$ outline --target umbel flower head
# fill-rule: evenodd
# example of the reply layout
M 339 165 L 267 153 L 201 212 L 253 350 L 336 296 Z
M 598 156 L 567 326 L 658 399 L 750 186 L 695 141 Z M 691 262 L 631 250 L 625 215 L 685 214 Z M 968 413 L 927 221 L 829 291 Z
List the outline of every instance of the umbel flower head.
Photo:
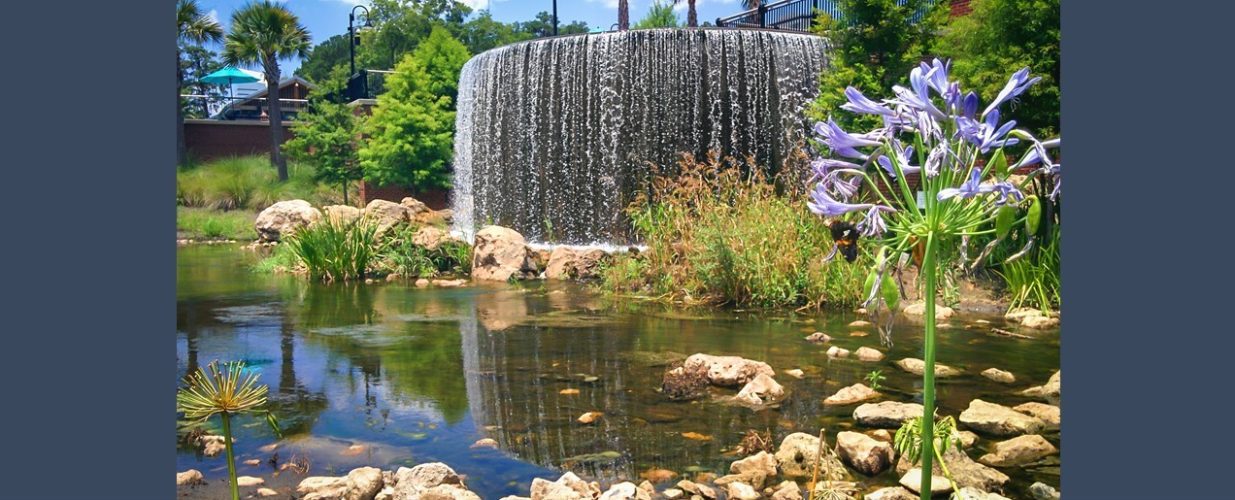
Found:
M 258 374 L 245 371 L 244 362 L 227 363 L 222 369 L 216 361 L 186 376 L 186 385 L 177 392 L 177 410 L 184 413 L 187 420 L 205 420 L 218 413 L 227 413 L 234 414 L 255 411 L 266 403 L 268 390 L 267 386 L 257 384 Z

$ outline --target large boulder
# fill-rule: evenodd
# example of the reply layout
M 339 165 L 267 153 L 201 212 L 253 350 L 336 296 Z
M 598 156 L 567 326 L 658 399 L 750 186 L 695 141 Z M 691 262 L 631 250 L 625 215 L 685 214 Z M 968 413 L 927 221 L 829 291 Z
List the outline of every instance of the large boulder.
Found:
M 430 250 L 436 250 L 443 244 L 451 242 L 461 242 L 462 240 L 455 238 L 448 232 L 433 226 L 423 226 L 418 229 L 412 238 L 412 243 L 417 246 Z
M 790 479 L 811 477 L 820 449 L 820 439 L 816 436 L 800 432 L 788 435 L 783 440 L 775 454 L 779 469 L 783 476 Z M 848 479 L 848 474 L 843 464 L 836 457 L 825 450 L 825 459 L 820 466 L 821 480 L 840 481 Z
M 1020 413 L 1008 407 L 975 399 L 970 404 L 968 408 L 961 413 L 958 420 L 967 427 L 981 433 L 999 436 L 1009 436 L 1038 433 L 1044 429 L 1047 424 L 1038 418 Z
M 550 279 L 564 280 L 573 279 L 588 279 L 597 277 L 602 264 L 608 259 L 609 255 L 603 250 L 596 248 L 585 248 L 577 249 L 561 246 L 552 250 L 545 269 L 545 278 Z
M 884 402 L 862 404 L 854 410 L 853 417 L 860 425 L 871 427 L 888 428 L 899 428 L 905 420 L 916 417 L 923 417 L 924 408 L 922 405 L 914 403 L 903 403 L 891 401 L 882 401 Z
M 826 406 L 843 406 L 855 404 L 881 397 L 880 393 L 861 383 L 857 383 L 841 389 L 834 394 L 824 399 L 823 404 Z
M 1013 407 L 1014 410 L 1037 418 L 1046 423 L 1048 429 L 1058 429 L 1061 422 L 1061 412 L 1060 407 L 1043 403 L 1035 402 L 1029 402 Z
M 758 373 L 756 376 L 744 385 L 735 398 L 740 403 L 752 406 L 760 406 L 772 403 L 784 397 L 785 392 L 783 387 L 771 377 L 764 373 Z
M 907 372 L 920 376 L 924 374 L 925 370 L 925 361 L 915 358 L 905 358 L 895 362 L 896 366 Z M 944 378 L 957 376 L 962 373 L 958 370 L 949 366 L 936 362 L 934 369 L 936 377 Z
M 363 214 L 360 208 L 344 205 L 330 205 L 322 207 L 322 211 L 327 221 L 337 224 L 346 224 L 351 223 L 359 219 Z
M 519 277 L 526 271 L 534 270 L 534 265 L 524 237 L 516 231 L 503 226 L 484 226 L 476 233 L 473 256 L 472 279 L 484 281 L 507 281 L 514 277 Z
M 836 452 L 841 461 L 852 467 L 865 475 L 872 476 L 879 474 L 893 465 L 895 452 L 891 445 L 861 433 L 847 431 L 843 431 L 837 434 Z
M 995 467 L 1011 467 L 1035 462 L 1045 457 L 1058 453 L 1058 449 L 1040 435 L 1034 434 L 1020 436 L 994 444 L 990 453 L 980 457 L 978 461 L 984 464 Z
M 375 199 L 368 204 L 364 210 L 364 216 L 371 223 L 375 224 L 377 234 L 383 234 L 390 230 L 406 224 L 411 221 L 409 210 L 402 205 L 387 200 Z
M 297 487 L 297 492 L 303 500 L 371 500 L 384 488 L 383 472 L 375 467 L 363 467 L 352 470 L 345 477 L 324 477 L 320 476 L 304 478 Z
M 706 376 L 710 383 L 719 386 L 739 386 L 752 380 L 761 373 L 770 377 L 775 376 L 774 370 L 766 363 L 747 359 L 737 356 L 714 356 L 700 353 L 696 353 L 685 360 L 683 366 L 687 371 L 706 370 Z
M 755 488 L 763 488 L 768 479 L 777 475 L 777 461 L 775 457 L 764 450 L 756 454 L 734 462 L 729 466 L 730 474 L 738 476 L 739 480 L 746 482 Z
M 301 229 L 319 221 L 322 217 L 321 212 L 306 201 L 297 199 L 277 202 L 259 213 L 255 221 L 255 228 L 261 241 L 279 241 Z
M 394 473 L 394 493 L 391 500 L 479 500 L 479 496 L 467 490 L 461 477 L 447 465 L 440 463 L 424 463 L 411 468 L 401 467 Z

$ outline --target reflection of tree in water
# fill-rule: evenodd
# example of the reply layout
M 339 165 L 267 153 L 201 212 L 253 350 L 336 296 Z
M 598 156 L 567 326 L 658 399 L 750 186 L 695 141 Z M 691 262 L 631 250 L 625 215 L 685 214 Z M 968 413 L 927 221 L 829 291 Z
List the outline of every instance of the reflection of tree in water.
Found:
M 270 399 L 279 418 L 284 433 L 289 435 L 309 432 L 320 413 L 329 405 L 323 392 L 312 392 L 299 383 L 295 370 L 295 327 L 285 308 L 280 327 L 280 343 L 281 357 L 280 374 L 277 389 Z

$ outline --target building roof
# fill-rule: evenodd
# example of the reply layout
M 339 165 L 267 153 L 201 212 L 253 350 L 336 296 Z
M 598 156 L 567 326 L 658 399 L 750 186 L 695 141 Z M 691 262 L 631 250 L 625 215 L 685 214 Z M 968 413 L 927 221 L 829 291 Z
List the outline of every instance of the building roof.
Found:
M 226 116 L 227 113 L 233 109 L 253 105 L 254 102 L 265 98 L 268 92 L 267 88 L 263 87 L 262 89 L 246 96 L 230 102 L 213 115 L 212 118 L 220 118 Z M 313 90 L 316 86 L 299 75 L 293 75 L 288 78 L 281 80 L 278 87 L 280 91 L 292 84 L 297 84 L 304 87 L 308 91 Z

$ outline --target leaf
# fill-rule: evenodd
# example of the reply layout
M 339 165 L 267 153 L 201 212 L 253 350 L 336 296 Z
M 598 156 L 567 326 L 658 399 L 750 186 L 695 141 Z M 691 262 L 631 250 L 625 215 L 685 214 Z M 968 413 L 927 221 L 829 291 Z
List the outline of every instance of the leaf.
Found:
M 1008 175 L 1008 163 L 1002 148 L 1001 148 L 991 157 L 988 163 L 990 170 L 994 172 L 997 177 L 1001 180 L 1005 180 Z
M 863 300 L 870 297 L 877 275 L 877 269 L 872 268 L 865 281 L 863 288 Z
M 892 277 L 892 272 L 889 271 L 884 274 L 881 286 L 881 291 L 885 303 L 891 311 L 896 311 L 899 301 L 899 292 L 895 283 Z
M 1041 204 L 1037 196 L 1036 195 L 1028 197 L 1029 205 L 1027 210 L 1026 223 L 1026 228 L 1030 236 L 1037 234 L 1037 233 L 1042 216 L 1042 209 Z
M 996 238 L 1001 239 L 1006 237 L 1010 231 L 1017 212 L 1016 208 L 1010 205 L 1003 205 L 997 212 L 995 221 L 996 229 Z
M 266 422 L 270 428 L 277 438 L 282 439 L 283 435 L 277 417 L 271 412 L 267 411 L 265 415 Z

